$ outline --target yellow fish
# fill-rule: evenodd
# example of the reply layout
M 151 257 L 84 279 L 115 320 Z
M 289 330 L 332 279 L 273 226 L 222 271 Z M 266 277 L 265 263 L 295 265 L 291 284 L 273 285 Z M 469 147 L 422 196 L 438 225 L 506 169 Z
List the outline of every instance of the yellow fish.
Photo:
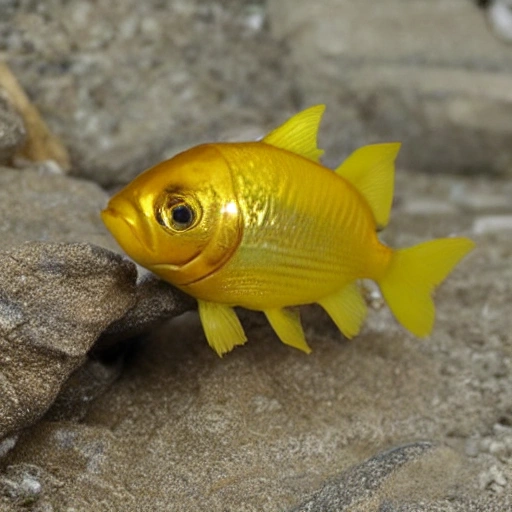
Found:
M 397 321 L 416 336 L 427 336 L 433 328 L 435 309 L 431 295 L 433 290 L 474 246 L 470 239 L 460 237 L 433 240 L 409 248 L 395 250 L 382 243 L 376 233 L 388 224 L 394 187 L 394 163 L 400 144 L 394 143 L 369 145 L 358 149 L 333 172 L 318 162 L 323 152 L 317 148 L 317 132 L 325 106 L 318 105 L 301 112 L 257 142 L 202 144 L 148 169 L 112 198 L 102 214 L 103 221 L 126 253 L 138 263 L 197 299 L 200 318 L 209 344 L 220 355 L 245 342 L 247 337 L 232 307 L 238 306 L 263 311 L 281 342 L 310 353 L 295 306 L 312 303 L 320 304 L 347 338 L 353 338 L 359 331 L 368 310 L 356 281 L 365 278 L 376 281 Z

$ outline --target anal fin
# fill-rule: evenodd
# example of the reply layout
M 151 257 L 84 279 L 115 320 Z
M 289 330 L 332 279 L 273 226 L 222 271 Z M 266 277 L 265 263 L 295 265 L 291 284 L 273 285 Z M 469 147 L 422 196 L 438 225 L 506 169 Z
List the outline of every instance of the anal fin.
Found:
M 244 344 L 247 340 L 242 326 L 234 310 L 229 306 L 222 304 L 200 300 L 198 300 L 198 308 L 201 321 L 208 343 L 217 353 L 220 356 L 232 350 L 235 346 Z
M 287 309 L 272 309 L 270 310 L 265 310 L 264 312 L 270 324 L 282 342 L 288 345 L 303 351 L 310 354 L 311 350 L 307 343 L 301 326 L 299 312 Z
M 356 335 L 360 330 L 367 313 L 367 307 L 357 283 L 353 282 L 334 294 L 323 299 L 318 302 L 331 318 L 345 337 L 350 339 Z

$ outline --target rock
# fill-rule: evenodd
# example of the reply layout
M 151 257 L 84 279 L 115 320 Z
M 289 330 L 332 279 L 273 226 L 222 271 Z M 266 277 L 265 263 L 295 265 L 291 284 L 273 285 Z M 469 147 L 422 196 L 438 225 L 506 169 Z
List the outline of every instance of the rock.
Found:
M 354 511 L 394 511 L 399 509 L 404 503 L 396 503 L 395 496 L 402 502 L 404 495 L 412 502 L 418 490 L 412 482 L 428 481 L 432 488 L 423 488 L 419 498 L 424 500 L 427 494 L 432 495 L 433 487 L 432 474 L 437 480 L 438 492 L 453 485 L 453 474 L 461 471 L 461 462 L 457 454 L 449 450 L 437 447 L 428 442 L 419 442 L 396 448 L 380 454 L 344 472 L 339 476 L 331 480 L 319 491 L 300 505 L 294 508 L 289 512 Z M 430 452 L 438 450 L 435 455 Z
M 150 273 L 146 273 L 138 282 L 134 292 L 135 305 L 127 311 L 125 315 L 112 323 L 103 331 L 91 350 L 91 357 L 75 371 L 64 385 L 47 415 L 45 419 L 76 421 L 83 419 L 89 410 L 91 403 L 107 389 L 121 374 L 128 342 L 142 336 L 146 336 L 166 322 L 188 311 L 196 308 L 196 300 Z
M 57 244 L 32 242 L 0 254 L 0 439 L 32 423 L 46 411 L 73 370 L 83 363 L 89 350 L 104 329 L 134 305 L 135 266 L 112 252 L 85 244 Z
M 512 231 L 512 215 L 488 215 L 477 218 L 473 226 L 473 232 L 477 234 L 492 232 L 498 232 L 506 230 L 508 231 Z
M 7 437 L 0 441 L 0 459 L 6 455 L 16 444 L 18 438 L 18 434 L 14 434 L 14 435 Z
M 492 489 L 495 493 L 500 494 L 504 491 L 508 481 L 503 472 L 496 466 L 491 466 L 489 469 L 480 475 L 480 485 L 482 490 L 488 488 Z
M 113 254 L 93 247 L 69 245 L 73 242 L 87 241 L 118 250 L 117 246 L 102 224 L 99 213 L 106 203 L 108 195 L 95 184 L 42 170 L 16 170 L 0 167 L 0 231 L 6 264 L 14 265 L 13 251 L 21 251 L 20 266 L 1 272 L 0 297 L 6 292 L 5 286 L 14 286 L 29 279 L 24 265 L 29 265 L 40 250 L 48 272 L 41 271 L 47 287 L 54 287 L 54 280 L 63 282 L 52 292 L 54 303 L 46 313 L 52 317 L 54 324 L 46 329 L 54 331 L 47 337 L 37 330 L 41 317 L 46 312 L 37 308 L 37 294 L 32 305 L 19 311 L 8 301 L 4 307 L 4 322 L 34 322 L 34 337 L 42 338 L 41 343 L 62 344 L 66 341 L 79 352 L 68 357 L 66 363 L 58 363 L 63 356 L 57 351 L 45 349 L 50 354 L 32 356 L 50 360 L 44 369 L 49 388 L 40 387 L 43 396 L 37 404 L 30 402 L 34 397 L 26 397 L 23 418 L 14 418 L 3 426 L 0 419 L 0 439 L 10 430 L 20 428 L 41 416 L 62 389 L 50 414 L 54 418 L 81 419 L 86 413 L 91 401 L 105 390 L 120 375 L 123 348 L 116 349 L 116 357 L 110 356 L 109 361 L 88 358 L 87 354 L 109 324 L 113 325 L 95 350 L 103 353 L 107 345 L 112 352 L 114 343 L 151 329 L 151 322 L 158 323 L 178 315 L 194 306 L 193 300 L 156 278 L 143 281 L 139 288 L 135 286 L 135 266 Z M 16 351 L 12 357 L 11 370 L 16 366 L 20 372 L 11 376 L 13 388 L 24 387 L 23 379 L 42 379 L 38 366 L 27 356 Z M 98 314 L 97 320 L 84 318 L 83 322 L 95 321 L 89 326 L 70 325 L 72 304 L 93 303 L 94 295 L 93 285 L 98 289 L 97 302 L 90 314 Z M 19 245 L 28 240 L 64 243 L 60 245 Z M 119 302 L 105 300 L 109 293 L 113 293 L 118 286 Z M 66 290 L 78 285 L 75 297 L 67 297 Z M 97 312 L 104 306 L 102 301 L 107 301 L 102 315 Z M 22 299 L 5 296 L 9 301 Z M 49 293 L 44 287 L 40 293 Z M 38 279 L 39 271 L 35 275 L 32 279 Z
M 25 132 L 22 119 L 11 104 L 2 93 L 2 89 L 0 87 L 0 166 L 8 164 L 11 162 L 18 147 L 24 143 Z
M 27 507 L 37 502 L 41 494 L 42 488 L 39 475 L 37 469 L 30 465 L 26 465 L 22 467 L 12 467 L 7 470 L 5 474 L 0 477 L 0 495 L 4 495 L 10 498 L 13 502 L 22 507 Z
M 460 478 L 465 472 L 461 458 L 455 451 L 426 442 L 418 442 L 381 453 L 333 478 L 320 490 L 300 505 L 293 508 L 290 512 L 356 511 L 367 512 L 468 512 L 501 511 L 508 510 L 512 502 L 508 498 L 470 499 L 464 496 L 451 497 L 447 499 L 432 499 L 437 492 L 441 494 L 457 481 L 456 474 Z M 485 475 L 484 487 L 499 480 L 500 485 L 505 485 L 503 476 L 492 466 L 489 473 Z M 418 495 L 417 482 L 424 482 L 425 486 Z M 425 499 L 427 494 L 431 495 L 430 500 Z
M 493 0 L 488 7 L 488 19 L 496 35 L 506 42 L 512 43 L 512 0 Z
M 196 307 L 196 300 L 150 273 L 146 272 L 137 284 L 136 293 L 136 306 L 127 312 L 125 316 L 110 325 L 101 336 L 96 348 L 100 351 L 122 340 L 132 338 L 146 332 L 164 322 Z
M 27 241 L 78 242 L 85 241 L 111 249 L 119 250 L 117 246 L 101 222 L 100 212 L 108 200 L 108 195 L 96 184 L 44 171 L 32 170 L 16 170 L 0 166 L 0 233 L 3 250 Z
M 376 456 L 361 464 L 344 472 L 299 506 L 293 508 L 291 512 L 313 512 L 329 510 L 341 511 L 346 510 L 362 510 L 376 506 L 378 501 L 375 497 L 387 480 L 405 465 L 420 458 L 433 449 L 432 443 L 424 442 L 397 448 Z
M 336 166 L 342 158 L 359 146 L 378 141 L 398 140 L 403 143 L 399 163 L 431 172 L 455 172 L 512 175 L 512 157 L 510 153 L 510 138 L 512 134 L 512 54 L 509 47 L 494 37 L 477 8 L 465 0 L 439 0 L 427 2 L 380 1 L 377 9 L 371 0 L 355 3 L 348 0 L 320 0 L 312 7 L 308 0 L 269 0 L 268 5 L 272 34 L 289 47 L 291 59 L 296 68 L 296 85 L 302 105 L 320 102 L 328 105 L 321 141 L 327 152 L 329 163 Z
M 52 405 L 44 417 L 49 421 L 81 421 L 86 415 L 92 402 L 99 396 L 104 393 L 121 374 L 123 366 L 123 357 L 112 358 L 108 362 L 89 355 L 82 365 L 77 367 L 62 386 Z
M 224 139 L 223 130 L 238 131 L 243 127 L 268 126 L 278 119 L 272 113 L 292 104 L 288 69 L 281 46 L 269 37 L 264 11 L 258 2 L 179 0 L 171 2 L 126 0 L 114 6 L 110 4 L 87 5 L 80 1 L 54 0 L 35 10 L 29 1 L 3 8 L 0 18 L 0 33 L 12 69 L 53 130 L 61 136 L 72 155 L 73 173 L 90 178 L 105 185 L 124 183 L 174 150 L 204 141 Z

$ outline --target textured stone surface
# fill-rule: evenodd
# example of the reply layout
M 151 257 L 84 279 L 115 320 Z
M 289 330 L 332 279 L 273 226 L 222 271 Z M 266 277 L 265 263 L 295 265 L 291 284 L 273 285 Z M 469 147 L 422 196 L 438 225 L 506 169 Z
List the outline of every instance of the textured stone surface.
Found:
M 293 103 L 282 47 L 266 35 L 264 11 L 260 2 L 181 0 L 171 2 L 127 0 L 115 3 L 50 0 L 42 3 L 31 0 L 0 4 L 0 50 L 7 53 L 11 67 L 49 124 L 70 148 L 75 172 L 105 184 L 123 183 L 167 154 L 197 142 L 238 136 L 246 130 L 275 120 L 273 112 Z
M 294 508 L 290 512 L 308 512 L 358 510 L 389 510 L 393 499 L 393 495 L 396 491 L 402 499 L 407 492 L 410 500 L 418 491 L 414 483 L 420 480 L 431 479 L 433 473 L 439 482 L 440 489 L 445 489 L 455 480 L 454 475 L 462 471 L 461 463 L 457 459 L 457 455 L 446 450 L 437 449 L 437 453 L 430 453 L 436 448 L 429 442 L 419 442 L 409 445 L 399 447 L 378 455 L 348 470 L 329 482 L 320 490 L 302 504 Z
M 22 119 L 4 95 L 0 86 L 0 165 L 4 165 L 10 163 L 14 155 L 16 150 L 24 141 L 25 132 Z
M 433 482 L 437 480 L 439 496 L 445 494 L 446 490 L 462 479 L 471 477 L 471 471 L 464 467 L 463 459 L 453 450 L 433 445 L 426 442 L 419 442 L 389 450 L 347 470 L 337 477 L 330 480 L 321 490 L 314 494 L 299 506 L 293 508 L 290 512 L 325 512 L 329 511 L 378 512 L 500 512 L 511 509 L 512 501 L 511 497 L 493 496 L 483 498 L 470 498 L 456 493 L 443 499 L 436 499 Z M 428 481 L 431 486 L 431 499 L 425 501 L 425 494 L 419 483 Z
M 0 236 L 3 249 L 33 240 L 59 242 L 81 242 L 86 241 L 111 249 L 118 248 L 102 224 L 99 212 L 107 202 L 107 194 L 96 184 L 51 173 L 44 169 L 16 170 L 0 166 Z
M 136 306 L 127 312 L 127 314 L 117 321 L 112 323 L 104 333 L 98 343 L 99 350 L 104 349 L 117 342 L 135 337 L 156 327 L 161 323 L 196 307 L 196 300 L 146 271 L 139 280 L 136 290 Z
M 92 402 L 103 393 L 107 391 L 112 384 L 121 374 L 123 367 L 123 357 L 114 358 L 110 361 L 99 360 L 89 353 L 88 357 L 74 371 L 62 386 L 54 401 L 46 414 L 45 418 L 54 421 L 80 421 L 85 417 Z M 91 347 L 93 352 L 95 347 Z
M 379 1 L 378 6 L 371 0 L 356 2 L 349 0 L 319 0 L 312 6 L 308 0 L 270 0 L 268 4 L 270 25 L 274 36 L 286 44 L 296 69 L 295 75 L 303 104 L 320 102 L 329 104 L 324 138 L 333 165 L 355 148 L 369 141 L 401 140 L 403 144 L 400 160 L 413 168 L 437 172 L 498 173 L 512 175 L 512 157 L 510 153 L 510 139 L 512 135 L 512 56 L 509 46 L 494 36 L 480 10 L 466 0 L 419 0 L 408 2 L 393 0 Z
M 32 422 L 44 413 L 55 398 L 61 386 L 75 368 L 83 362 L 87 353 L 100 334 L 109 324 L 123 315 L 134 304 L 135 266 L 114 253 L 84 244 L 54 244 L 33 242 L 0 254 L 0 439 Z

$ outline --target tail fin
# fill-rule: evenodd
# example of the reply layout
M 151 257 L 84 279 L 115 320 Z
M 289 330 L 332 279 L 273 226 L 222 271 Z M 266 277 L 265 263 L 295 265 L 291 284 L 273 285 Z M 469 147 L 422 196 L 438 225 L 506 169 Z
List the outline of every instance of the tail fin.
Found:
M 394 251 L 388 270 L 379 283 L 383 295 L 395 317 L 403 326 L 416 336 L 423 337 L 429 335 L 433 327 L 435 315 L 435 308 L 431 295 L 434 288 L 444 280 L 457 264 L 474 246 L 474 242 L 467 238 L 445 238 L 426 242 L 413 247 Z

